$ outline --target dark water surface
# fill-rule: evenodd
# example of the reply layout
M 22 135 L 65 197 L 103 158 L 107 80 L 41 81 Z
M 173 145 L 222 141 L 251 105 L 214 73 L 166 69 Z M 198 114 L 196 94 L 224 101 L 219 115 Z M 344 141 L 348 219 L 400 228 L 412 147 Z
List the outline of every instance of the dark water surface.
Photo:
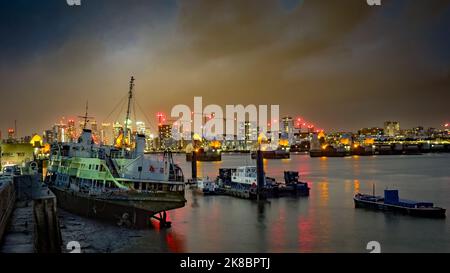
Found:
M 337 158 L 311 158 L 306 155 L 294 155 L 288 160 L 273 160 L 265 161 L 266 175 L 282 180 L 283 170 L 297 170 L 301 172 L 302 180 L 308 182 L 311 188 L 310 198 L 290 198 L 270 199 L 270 203 L 259 205 L 255 202 L 226 196 L 211 196 L 193 195 L 191 191 L 187 191 L 188 202 L 184 208 L 169 212 L 172 228 L 167 230 L 151 230 L 143 232 L 138 240 L 130 241 L 122 251 L 131 252 L 153 252 L 157 251 L 170 252 L 367 252 L 366 246 L 369 241 L 379 241 L 383 252 L 450 252 L 450 223 L 448 219 L 427 219 L 377 212 L 354 208 L 352 197 L 356 192 L 371 193 L 373 183 L 380 195 L 386 187 L 400 189 L 400 197 L 406 199 L 432 201 L 438 206 L 450 209 L 450 154 L 426 154 L 415 156 L 384 156 Z M 220 167 L 232 167 L 255 164 L 247 155 L 224 155 L 221 163 L 199 163 L 198 169 L 202 176 L 216 177 Z M 175 156 L 175 160 L 181 165 L 186 177 L 190 177 L 190 163 L 184 162 L 184 156 Z

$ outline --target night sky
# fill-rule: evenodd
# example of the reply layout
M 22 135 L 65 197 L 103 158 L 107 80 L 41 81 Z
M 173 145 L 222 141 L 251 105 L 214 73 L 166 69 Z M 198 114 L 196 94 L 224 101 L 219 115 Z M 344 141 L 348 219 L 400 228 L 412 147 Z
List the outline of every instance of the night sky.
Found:
M 382 7 L 369 7 L 364 0 L 327 1 L 315 0 L 266 1 L 262 0 L 193 1 L 149 0 L 82 0 L 81 7 L 69 7 L 64 0 L 0 0 L 0 88 L 1 92 L 0 127 L 3 133 L 17 121 L 19 135 L 39 133 L 50 127 L 62 117 L 73 117 L 84 113 L 85 101 L 89 100 L 91 114 L 101 123 L 127 93 L 130 75 L 136 77 L 136 96 L 146 114 L 137 113 L 141 120 L 156 122 L 156 112 L 170 113 L 171 108 L 177 104 L 193 105 L 193 96 L 203 96 L 204 104 L 279 104 L 281 113 L 305 118 L 327 130 L 356 130 L 362 127 L 381 126 L 385 120 L 398 120 L 403 128 L 420 125 L 437 127 L 450 119 L 450 0 L 382 0 Z

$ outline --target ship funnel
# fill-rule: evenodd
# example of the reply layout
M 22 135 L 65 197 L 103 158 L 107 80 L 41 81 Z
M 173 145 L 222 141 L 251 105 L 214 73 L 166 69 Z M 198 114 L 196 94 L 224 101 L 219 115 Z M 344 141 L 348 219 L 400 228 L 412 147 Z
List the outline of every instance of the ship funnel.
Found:
M 93 144 L 92 133 L 92 131 L 88 129 L 83 129 L 83 131 L 80 137 L 79 138 L 78 142 L 84 146 L 89 146 Z
M 144 155 L 145 145 L 146 147 L 145 139 L 145 135 L 141 134 L 137 134 L 136 137 L 135 155 L 137 157 Z

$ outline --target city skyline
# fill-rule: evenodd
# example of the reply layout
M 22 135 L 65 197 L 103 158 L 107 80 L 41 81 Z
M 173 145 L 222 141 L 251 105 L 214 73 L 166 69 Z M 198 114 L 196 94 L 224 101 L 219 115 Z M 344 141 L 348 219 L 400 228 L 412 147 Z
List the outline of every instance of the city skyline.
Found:
M 0 124 L 3 135 L 18 122 L 18 135 L 30 135 L 48 128 L 62 116 L 70 117 L 83 113 L 86 100 L 90 101 L 90 114 L 101 122 L 126 93 L 130 75 L 136 76 L 136 96 L 148 116 L 155 118 L 153 113 L 162 112 L 169 113 L 174 104 L 189 104 L 195 95 L 203 95 L 206 104 L 280 104 L 280 116 L 297 115 L 312 121 L 328 131 L 356 131 L 364 127 L 381 126 L 388 120 L 399 121 L 403 129 L 418 126 L 438 128 L 449 120 L 448 106 L 450 79 L 449 26 L 450 3 L 443 1 L 428 3 L 421 1 L 385 1 L 381 8 L 368 6 L 364 1 L 356 0 L 343 4 L 336 1 L 222 1 L 212 4 L 207 1 L 138 1 L 84 1 L 80 7 L 70 7 L 63 1 L 36 3 L 21 0 L 0 2 L 0 33 L 4 38 L 0 44 L 0 88 L 4 97 L 4 104 L 0 109 Z
M 398 130 L 402 131 L 422 127 L 425 129 L 447 129 L 449 125 L 449 122 L 436 122 L 437 126 L 433 126 L 421 124 L 417 124 L 409 127 L 403 126 L 404 122 L 397 120 L 381 121 L 377 124 L 370 124 L 351 130 L 329 130 L 320 126 L 313 122 L 308 121 L 300 117 L 300 115 L 286 115 L 280 117 L 280 121 L 286 118 L 292 118 L 295 126 L 303 128 L 304 130 L 313 129 L 308 131 L 317 133 L 321 131 L 328 133 L 345 132 L 350 133 L 356 133 L 361 130 L 371 128 L 382 128 L 386 126 L 386 122 L 393 122 L 401 124 Z M 47 122 L 47 126 L 39 129 L 41 130 L 30 133 L 23 133 L 19 121 L 15 120 L 13 121 L 11 126 L 3 128 L 4 126 L 0 127 L 0 136 L 3 138 L 7 137 L 10 130 L 13 130 L 16 138 L 24 137 L 36 135 L 42 135 L 47 130 L 52 128 L 57 125 L 64 125 L 68 126 L 72 122 L 76 123 L 76 128 L 80 127 L 81 128 L 84 123 L 83 119 L 82 119 L 76 115 L 71 115 L 67 117 L 62 116 L 53 122 Z M 139 131 L 143 131 L 136 128 L 146 127 L 144 128 L 153 135 L 157 135 L 158 131 L 158 126 L 162 124 L 173 125 L 175 118 L 171 118 L 166 121 L 166 114 L 159 112 L 155 116 L 154 121 L 150 121 L 146 118 L 133 120 L 133 118 L 130 119 L 131 127 Z M 115 120 L 110 119 L 101 121 L 93 117 L 89 122 L 88 120 L 88 128 L 89 130 L 92 124 L 97 127 L 108 126 L 113 128 L 116 123 L 121 125 L 125 123 L 125 117 Z M 160 113 L 164 116 L 164 122 L 158 121 Z M 300 126 L 298 119 L 301 119 Z
M 397 137 L 408 138 L 412 136 L 417 137 L 419 136 L 424 137 L 433 133 L 442 132 L 448 132 L 450 127 L 450 123 L 444 123 L 439 128 L 423 126 L 420 125 L 408 128 L 399 125 L 402 123 L 395 121 L 384 121 L 382 126 L 366 126 L 354 131 L 327 131 L 315 127 L 308 122 L 291 116 L 282 116 L 279 121 L 279 128 L 275 132 L 269 125 L 266 137 L 273 138 L 272 133 L 278 133 L 281 139 L 287 139 L 291 144 L 291 139 L 294 135 L 315 134 L 323 133 L 333 135 L 340 134 L 344 137 L 354 135 L 359 135 L 373 137 Z M 8 128 L 4 134 L 0 129 L 0 140 L 17 139 L 25 139 L 37 136 L 47 139 L 47 134 L 51 134 L 51 139 L 55 138 L 60 142 L 74 142 L 81 134 L 83 129 L 90 129 L 95 135 L 95 140 L 105 144 L 113 144 L 117 139 L 119 134 L 123 132 L 125 121 L 121 122 L 118 120 L 105 122 L 98 121 L 92 116 L 85 127 L 85 121 L 81 116 L 77 118 L 69 118 L 63 117 L 51 125 L 40 132 L 36 132 L 29 135 L 22 135 L 18 134 L 15 128 Z M 130 118 L 128 122 L 129 135 L 137 133 L 145 136 L 150 139 L 155 139 L 161 136 L 161 128 L 167 128 L 170 132 L 170 139 L 174 133 L 184 140 L 191 140 L 191 136 L 196 134 L 191 130 L 179 132 L 176 123 L 172 123 L 172 120 L 167 121 L 163 113 L 157 113 L 158 122 L 150 124 L 138 119 L 134 120 Z M 248 126 L 248 130 L 252 130 L 253 140 L 256 140 L 261 132 L 257 123 L 247 121 L 243 122 L 239 122 L 235 120 L 236 125 L 235 129 L 234 138 L 243 133 L 241 131 Z M 213 134 L 209 140 L 233 140 L 233 136 L 224 132 L 222 138 L 216 139 Z M 205 130 L 203 137 L 208 140 Z M 176 132 L 172 131 L 172 127 L 176 129 Z M 205 121 L 208 119 L 205 115 Z

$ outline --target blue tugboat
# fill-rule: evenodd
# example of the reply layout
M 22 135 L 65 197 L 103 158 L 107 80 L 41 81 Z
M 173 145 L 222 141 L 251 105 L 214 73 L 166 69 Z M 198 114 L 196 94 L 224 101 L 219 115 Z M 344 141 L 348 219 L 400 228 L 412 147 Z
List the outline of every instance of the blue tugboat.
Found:
M 361 194 L 359 193 L 355 195 L 354 200 L 356 208 L 367 208 L 376 210 L 397 212 L 413 216 L 433 218 L 445 218 L 446 209 L 438 207 L 435 207 L 433 203 L 429 202 L 423 202 L 400 199 L 399 197 L 398 190 L 384 190 L 384 197 L 374 195 Z

